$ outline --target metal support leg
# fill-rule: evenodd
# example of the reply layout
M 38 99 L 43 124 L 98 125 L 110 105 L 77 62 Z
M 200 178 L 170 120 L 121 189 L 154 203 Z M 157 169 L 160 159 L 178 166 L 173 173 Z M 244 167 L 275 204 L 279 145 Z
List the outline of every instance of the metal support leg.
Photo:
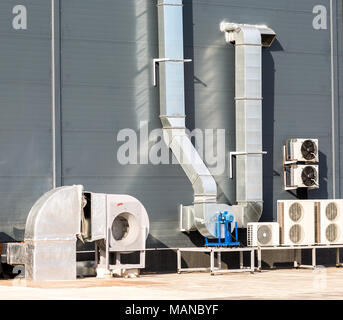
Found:
M 302 262 L 302 258 L 301 249 L 294 249 L 294 266 L 295 268 L 299 268 L 300 267 Z
M 120 264 L 120 253 L 118 252 L 116 252 L 116 266 L 118 266 L 119 268 Z
M 95 267 L 97 268 L 99 262 L 98 253 L 98 248 L 96 240 L 95 243 Z
M 145 266 L 145 251 L 140 251 L 140 265 L 143 269 Z
M 177 271 L 180 275 L 181 271 L 181 252 L 178 248 L 177 250 Z
M 109 246 L 110 234 L 110 230 L 108 227 L 108 237 L 106 243 L 106 269 L 108 270 L 110 269 L 109 254 Z
M 262 251 L 260 247 L 258 247 L 257 252 L 258 266 L 258 270 L 261 271 L 262 267 L 262 257 L 261 259 L 262 255 Z
M 243 251 L 241 251 L 239 252 L 240 260 L 240 269 L 243 269 L 244 265 L 243 258 Z
M 316 248 L 312 248 L 312 264 L 313 268 L 316 268 Z
M 218 265 L 218 269 L 221 270 L 222 266 L 221 256 L 221 252 L 217 252 Z
M 215 251 L 211 250 L 210 255 L 210 271 L 213 276 L 214 272 L 213 274 L 214 271 L 214 252 Z
M 255 251 L 253 248 L 251 251 L 251 260 L 250 258 L 251 262 L 251 273 L 254 273 L 255 269 L 255 257 L 254 253 Z

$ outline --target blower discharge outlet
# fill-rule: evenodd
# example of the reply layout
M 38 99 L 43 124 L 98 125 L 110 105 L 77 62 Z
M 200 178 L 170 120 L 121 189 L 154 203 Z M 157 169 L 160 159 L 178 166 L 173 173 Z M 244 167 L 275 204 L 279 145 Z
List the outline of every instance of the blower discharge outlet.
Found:
M 211 242 L 209 240 L 206 236 L 205 239 L 205 246 L 239 246 L 241 242 L 238 242 L 238 232 L 237 221 L 234 222 L 234 217 L 233 215 L 228 213 L 228 211 L 223 211 L 225 212 L 219 212 L 216 219 L 216 229 L 217 241 Z M 222 226 L 224 226 L 224 240 L 222 240 Z M 231 224 L 234 223 L 234 229 L 231 233 Z M 235 234 L 234 238 L 232 235 L 233 231 Z M 233 241 L 233 237 L 234 239 L 236 241 Z

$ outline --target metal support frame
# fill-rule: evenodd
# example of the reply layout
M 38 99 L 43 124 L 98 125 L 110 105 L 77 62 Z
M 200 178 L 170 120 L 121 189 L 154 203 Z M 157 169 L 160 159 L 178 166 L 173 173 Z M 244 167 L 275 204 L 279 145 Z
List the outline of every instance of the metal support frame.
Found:
M 125 249 L 125 254 L 130 253 L 139 252 L 140 256 L 139 263 L 135 264 L 122 264 L 120 257 L 124 252 L 111 249 L 110 244 L 111 234 L 111 230 L 112 229 L 108 228 L 107 233 L 107 241 L 105 241 L 105 265 L 106 269 L 110 271 L 120 269 L 141 269 L 145 268 L 145 255 L 146 249 L 141 248 L 135 249 Z M 95 241 L 95 264 L 97 268 L 99 264 L 99 254 L 98 252 L 99 248 Z M 115 255 L 115 264 L 110 264 L 110 257 L 111 253 Z M 145 233 L 142 231 L 142 237 L 145 237 Z
M 287 160 L 286 147 L 287 146 L 283 146 L 283 171 L 284 189 L 286 191 L 291 190 L 295 190 L 299 187 L 287 185 L 286 168 L 292 165 L 294 165 L 298 162 L 295 160 Z M 288 140 L 290 140 L 289 138 L 287 141 L 288 144 Z
M 183 63 L 192 62 L 192 59 L 181 59 L 163 58 L 156 58 L 154 59 L 153 60 L 153 86 L 156 87 L 157 85 L 157 74 L 156 65 L 160 63 L 161 62 L 176 62 Z
M 314 269 L 317 267 L 316 258 L 316 249 L 336 249 L 336 267 L 342 267 L 343 265 L 340 261 L 340 256 L 339 249 L 343 248 L 343 244 L 338 245 L 322 245 L 310 246 L 312 245 L 306 246 L 285 246 L 263 247 L 256 247 L 257 253 L 257 270 L 260 271 L 262 270 L 262 251 L 265 250 L 269 251 L 270 250 L 293 250 L 294 256 L 293 260 L 295 268 L 307 268 Z M 312 254 L 312 265 L 306 265 L 302 264 L 301 254 L 303 249 L 311 250 Z
M 246 272 L 254 273 L 255 269 L 255 250 L 258 249 L 254 247 L 234 248 L 208 248 L 205 247 L 201 248 L 177 248 L 177 273 L 185 272 L 204 271 L 210 271 L 211 275 L 227 273 Z M 182 256 L 182 252 L 206 252 L 210 253 L 210 267 L 188 268 L 181 268 Z M 222 269 L 222 253 L 232 253 L 238 251 L 240 259 L 240 269 Z M 246 267 L 244 265 L 243 256 L 243 252 L 250 252 L 250 266 Z M 217 266 L 215 266 L 215 253 L 217 256 Z
M 230 179 L 233 179 L 232 161 L 232 159 L 233 156 L 242 155 L 258 155 L 263 154 L 261 155 L 267 154 L 267 151 L 255 152 L 238 152 L 234 151 L 236 152 L 230 152 L 229 157 L 229 174 Z

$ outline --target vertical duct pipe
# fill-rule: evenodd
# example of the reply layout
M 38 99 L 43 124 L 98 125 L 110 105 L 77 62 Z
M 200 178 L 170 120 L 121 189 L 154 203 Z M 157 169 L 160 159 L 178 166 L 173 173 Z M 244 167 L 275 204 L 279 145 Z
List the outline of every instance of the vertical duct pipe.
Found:
M 182 0 L 159 0 L 157 5 L 158 7 L 159 33 L 159 54 L 160 58 L 154 60 L 159 62 L 160 110 L 160 116 L 163 128 L 164 141 L 171 150 L 182 167 L 193 186 L 194 194 L 194 201 L 193 206 L 189 206 L 189 211 L 193 213 L 195 226 L 203 236 L 211 237 L 215 237 L 215 221 L 214 217 L 218 211 L 228 210 L 230 209 L 228 205 L 216 203 L 217 191 L 216 182 L 194 147 L 186 133 L 185 122 L 184 72 L 184 62 L 183 33 L 183 7 Z
M 250 222 L 254 222 L 259 220 L 262 214 L 263 206 L 263 174 L 262 157 L 263 153 L 262 148 L 262 46 L 269 47 L 275 39 L 275 32 L 271 29 L 265 26 L 250 25 L 230 23 L 223 22 L 220 27 L 221 31 L 225 33 L 227 42 L 235 44 L 235 90 L 236 112 L 236 153 L 237 157 L 236 166 L 236 199 L 238 207 L 241 208 L 241 222 L 244 228 Z

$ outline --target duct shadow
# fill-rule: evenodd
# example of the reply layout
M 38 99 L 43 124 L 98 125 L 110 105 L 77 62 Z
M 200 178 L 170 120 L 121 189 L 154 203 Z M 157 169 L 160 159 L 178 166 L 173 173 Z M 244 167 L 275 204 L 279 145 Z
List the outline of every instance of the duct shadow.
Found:
M 3 232 L 0 232 L 0 243 L 10 242 L 14 242 L 17 240 L 11 237 L 7 234 Z
M 193 28 L 194 30 L 193 13 L 193 0 L 184 0 L 183 15 L 183 21 L 184 43 L 184 55 L 185 59 L 192 59 L 192 63 L 185 63 L 184 66 L 185 88 L 185 103 L 186 123 L 186 127 L 191 131 L 195 129 L 195 91 L 194 84 L 199 83 L 204 84 L 201 80 L 194 76 L 194 35 Z
M 146 264 L 144 270 L 143 268 L 143 273 L 147 273 L 156 272 L 161 273 L 162 269 L 165 273 L 174 272 L 177 270 L 177 255 L 175 250 L 169 249 L 168 250 L 169 246 L 168 246 L 150 234 L 149 233 L 147 241 L 147 249 L 162 248 L 162 250 L 146 250 Z M 186 262 L 182 259 L 181 263 L 183 266 Z
M 278 40 L 276 38 L 271 47 L 262 49 L 262 93 L 263 99 L 262 118 L 263 142 L 262 140 L 263 150 L 269 152 L 264 156 L 263 163 L 263 197 L 264 201 L 263 210 L 261 221 L 273 221 L 274 201 L 274 196 L 273 183 L 274 177 L 279 175 L 274 169 L 274 140 L 275 122 L 274 118 L 275 98 L 275 73 L 276 71 L 275 64 L 272 53 L 274 51 L 283 51 L 283 48 Z

